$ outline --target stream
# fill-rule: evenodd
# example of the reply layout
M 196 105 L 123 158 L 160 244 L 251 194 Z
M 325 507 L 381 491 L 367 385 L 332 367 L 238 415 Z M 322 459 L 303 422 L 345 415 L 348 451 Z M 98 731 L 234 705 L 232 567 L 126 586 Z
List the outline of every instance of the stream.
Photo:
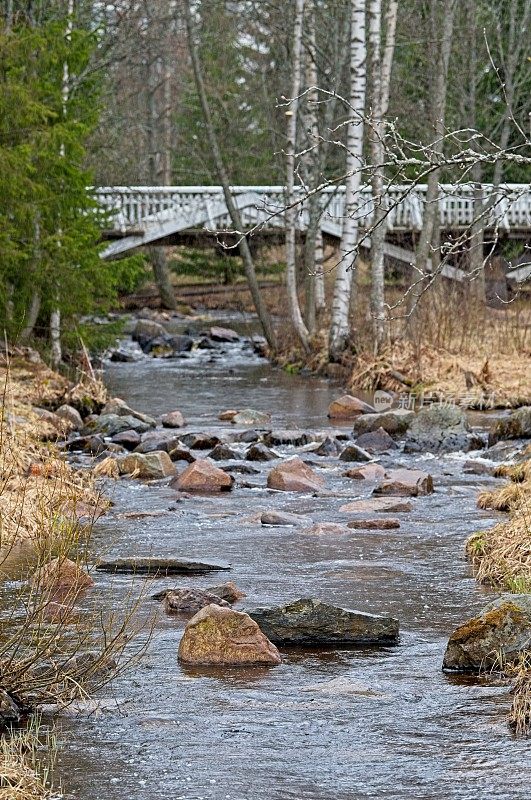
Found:
M 366 798 L 461 800 L 528 800 L 531 794 L 529 742 L 514 740 L 505 722 L 510 700 L 506 686 L 490 681 L 445 675 L 440 667 L 450 632 L 493 596 L 475 583 L 464 557 L 464 541 L 474 530 L 494 524 L 498 515 L 476 509 L 477 491 L 496 480 L 463 473 L 464 454 L 405 456 L 397 451 L 380 459 L 384 465 L 417 466 L 433 474 L 435 493 L 413 500 L 413 511 L 400 516 L 401 529 L 380 531 L 353 530 L 344 535 L 308 536 L 291 527 L 262 527 L 252 516 L 270 508 L 306 514 L 316 521 L 347 522 L 339 506 L 372 490 L 341 476 L 346 465 L 336 459 L 304 454 L 325 478 L 330 497 L 271 492 L 264 485 L 270 464 L 252 464 L 261 474 L 237 476 L 234 491 L 220 496 L 200 496 L 179 501 L 167 485 L 127 479 L 108 485 L 114 508 L 97 523 L 93 539 L 94 554 L 109 556 L 166 555 L 230 561 L 233 570 L 205 576 L 145 579 L 95 573 L 94 601 L 117 614 L 142 590 L 138 618 L 154 627 L 145 657 L 125 670 L 99 696 L 103 709 L 90 715 L 65 714 L 58 719 L 59 775 L 66 797 L 87 800 L 355 800 Z M 313 596 L 340 606 L 395 616 L 401 621 L 400 645 L 386 648 L 310 650 L 282 650 L 283 664 L 274 668 L 192 669 L 179 666 L 176 653 L 185 622 L 166 615 L 149 595 L 171 586 L 205 587 L 231 579 L 248 594 L 237 609 Z M 198 351 L 183 359 L 144 358 L 136 363 L 107 363 L 104 375 L 111 394 L 154 416 L 179 408 L 187 421 L 186 431 L 234 432 L 234 426 L 216 420 L 221 409 L 247 407 L 272 412 L 272 428 L 338 429 L 326 419 L 327 404 L 341 393 L 323 379 L 291 375 L 273 368 L 242 341 L 215 351 Z M 239 319 L 240 331 L 250 332 L 253 321 Z M 285 456 L 299 451 L 286 446 L 278 449 Z M 134 519 L 132 512 L 161 512 Z M 238 329 L 238 318 L 220 321 Z

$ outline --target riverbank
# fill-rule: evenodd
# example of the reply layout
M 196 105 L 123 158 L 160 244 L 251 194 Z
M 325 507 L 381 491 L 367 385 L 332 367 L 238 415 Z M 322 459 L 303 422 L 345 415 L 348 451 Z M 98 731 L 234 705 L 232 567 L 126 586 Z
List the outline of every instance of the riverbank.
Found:
M 92 582 L 86 568 L 86 544 L 90 538 L 92 523 L 108 505 L 97 489 L 90 472 L 75 470 L 55 444 L 82 424 L 80 412 L 99 409 L 106 394 L 101 383 L 84 375 L 76 385 L 50 370 L 31 348 L 11 348 L 0 357 L 1 412 L 0 417 L 0 570 L 3 630 L 0 654 L 0 799 L 14 800 L 42 799 L 52 797 L 50 766 L 52 739 L 34 720 L 34 713 L 44 705 L 65 705 L 94 688 L 102 678 L 101 668 L 104 660 L 109 667 L 119 645 L 110 632 L 109 644 L 101 645 L 88 612 L 79 617 L 77 605 Z
M 269 354 L 273 362 L 291 372 L 304 371 L 336 380 L 351 391 L 372 392 L 379 389 L 408 397 L 406 401 L 418 407 L 424 394 L 460 403 L 465 408 L 514 408 L 531 403 L 531 306 L 527 293 L 498 308 L 477 306 L 470 297 L 462 295 L 458 289 L 434 288 L 424 300 L 414 339 L 408 332 L 403 307 L 403 289 L 390 287 L 386 295 L 390 306 L 389 340 L 381 355 L 375 359 L 373 351 L 369 290 L 362 270 L 358 291 L 359 299 L 353 321 L 353 348 L 346 351 L 339 363 L 330 363 L 328 357 L 328 312 L 324 312 L 318 320 L 317 329 L 310 341 L 310 353 L 305 353 L 298 343 L 289 323 L 289 309 L 283 285 L 278 277 L 263 283 L 263 299 L 271 314 L 277 319 L 278 345 L 277 352 Z M 246 283 L 242 279 L 230 285 L 201 281 L 175 284 L 175 292 L 180 308 L 191 313 L 218 312 L 253 313 L 253 306 Z M 150 307 L 149 313 L 156 316 L 159 303 L 156 286 L 147 284 L 136 296 L 123 299 L 125 307 L 137 313 L 143 307 Z M 330 308 L 332 287 L 327 279 L 327 301 Z

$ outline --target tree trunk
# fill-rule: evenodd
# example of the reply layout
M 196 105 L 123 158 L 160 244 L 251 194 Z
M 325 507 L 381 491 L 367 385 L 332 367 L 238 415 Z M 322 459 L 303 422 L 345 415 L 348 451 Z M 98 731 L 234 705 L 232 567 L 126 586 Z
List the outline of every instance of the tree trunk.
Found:
M 305 113 L 304 117 L 307 136 L 306 151 L 303 157 L 304 176 L 307 189 L 313 189 L 319 184 L 320 172 L 320 155 L 318 107 L 319 95 L 317 86 L 318 81 L 316 53 L 315 14 L 315 0 L 311 0 L 306 5 L 306 58 L 305 81 L 307 89 Z M 319 194 L 311 194 L 307 201 L 308 219 L 304 251 L 305 282 L 306 292 L 305 314 L 306 324 L 310 334 L 315 333 L 317 312 L 322 309 L 322 287 L 319 288 L 319 306 L 317 302 L 318 291 L 317 284 L 322 282 L 322 275 L 317 276 L 316 265 L 316 257 L 317 237 L 320 232 L 321 203 Z
M 316 236 L 314 253 L 315 273 L 315 304 L 317 315 L 326 308 L 326 301 L 324 275 L 324 252 L 322 231 L 319 225 L 316 232 Z
M 329 356 L 332 361 L 339 359 L 347 346 L 349 335 L 349 315 L 358 237 L 358 221 L 357 217 L 358 197 L 361 181 L 366 78 L 365 0 L 351 0 L 350 69 L 350 118 L 347 129 L 347 144 L 345 206 L 340 253 L 341 259 L 337 268 L 332 305 L 332 315 L 329 339 Z
M 30 338 L 33 333 L 34 328 L 37 321 L 41 306 L 41 298 L 38 290 L 34 288 L 32 295 L 30 304 L 27 315 L 26 323 L 20 334 L 20 341 L 25 342 Z
M 443 153 L 444 141 L 448 69 L 453 39 L 453 27 L 456 5 L 456 0 L 451 0 L 442 6 L 443 17 L 440 46 L 436 62 L 431 98 L 431 115 L 435 136 L 431 149 L 431 157 L 434 161 Z M 424 289 L 424 279 L 430 272 L 429 265 L 435 225 L 439 212 L 438 199 L 440 175 L 440 169 L 434 169 L 429 173 L 423 216 L 423 222 L 415 257 L 415 268 L 413 272 L 412 288 L 410 292 L 408 309 L 411 321 L 415 316 L 419 301 Z M 432 0 L 434 12 L 440 7 L 436 0 Z M 434 17 L 434 30 L 438 23 Z
M 285 214 L 286 234 L 286 285 L 292 325 L 306 352 L 309 348 L 309 333 L 301 314 L 297 291 L 296 262 L 296 227 L 298 210 L 295 205 L 294 183 L 296 138 L 297 134 L 297 119 L 301 81 L 301 61 L 304 0 L 296 0 L 295 19 L 293 38 L 292 80 L 291 93 L 291 101 L 288 112 L 286 110 L 287 124 L 286 162 L 286 210 Z
M 61 362 L 62 358 L 61 335 L 61 313 L 59 309 L 56 309 L 51 312 L 49 325 L 51 348 L 51 365 L 53 369 L 57 369 Z
M 374 214 L 371 237 L 371 271 L 372 283 L 371 302 L 374 331 L 374 350 L 376 355 L 381 350 L 386 338 L 384 250 L 386 231 L 387 204 L 384 192 L 384 179 L 383 164 L 385 160 L 384 136 L 385 132 L 385 118 L 389 102 L 390 82 L 394 49 L 398 4 L 397 0 L 390 0 L 386 15 L 386 40 L 383 58 L 381 51 L 381 0 L 369 0 L 369 33 L 371 76 L 371 117 L 370 136 L 372 171 L 372 191 Z
M 147 68 L 148 72 L 148 143 L 149 155 L 148 159 L 150 183 L 159 185 L 171 185 L 171 88 L 170 81 L 171 75 L 165 54 L 163 59 L 151 53 Z M 153 270 L 154 278 L 158 289 L 162 307 L 171 310 L 176 309 L 177 304 L 167 264 L 166 248 L 162 246 L 150 247 L 149 255 Z M 157 102 L 162 95 L 162 103 Z
M 243 232 L 243 225 L 241 216 L 231 194 L 229 178 L 225 166 L 215 131 L 203 77 L 202 69 L 194 35 L 190 0 L 183 0 L 183 6 L 189 47 L 195 83 L 203 114 L 207 136 L 211 148 L 219 179 L 223 189 L 224 197 L 233 227 L 238 231 Z M 266 339 L 272 350 L 276 349 L 276 343 L 274 331 L 270 315 L 263 301 L 257 279 L 253 260 L 247 239 L 242 235 L 238 247 L 243 260 L 244 269 L 255 308 Z

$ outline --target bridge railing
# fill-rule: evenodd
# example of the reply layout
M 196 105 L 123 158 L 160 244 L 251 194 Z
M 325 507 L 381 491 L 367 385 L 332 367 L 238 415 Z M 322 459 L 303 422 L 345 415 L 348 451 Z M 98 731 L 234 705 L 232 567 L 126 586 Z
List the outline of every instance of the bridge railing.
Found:
M 114 229 L 125 231 L 132 228 L 141 228 L 144 222 L 163 212 L 187 215 L 199 208 L 208 208 L 208 204 L 223 199 L 223 191 L 221 186 L 119 186 L 95 188 L 92 194 L 105 211 L 111 213 Z M 483 185 L 483 201 L 490 207 L 486 217 L 487 224 L 505 229 L 531 229 L 531 187 L 527 184 L 506 184 L 495 190 L 489 185 Z M 421 230 L 427 185 L 417 185 L 413 188 L 405 184 L 388 187 L 386 198 L 389 210 L 388 227 L 395 230 Z M 475 186 L 468 184 L 456 185 L 440 185 L 438 200 L 440 223 L 443 228 L 462 229 L 471 225 L 475 215 Z M 285 188 L 281 186 L 233 186 L 232 191 L 235 196 L 251 192 L 256 198 L 255 208 L 246 210 L 243 221 L 250 226 L 254 224 L 283 225 L 282 209 L 285 203 Z M 319 194 L 325 217 L 340 224 L 345 214 L 345 187 L 328 187 Z M 370 187 L 364 186 L 359 194 L 355 212 L 361 228 L 368 228 L 372 223 L 374 209 Z M 301 188 L 300 224 L 305 225 L 307 213 L 307 205 Z M 216 220 L 217 228 L 232 227 L 227 215 Z

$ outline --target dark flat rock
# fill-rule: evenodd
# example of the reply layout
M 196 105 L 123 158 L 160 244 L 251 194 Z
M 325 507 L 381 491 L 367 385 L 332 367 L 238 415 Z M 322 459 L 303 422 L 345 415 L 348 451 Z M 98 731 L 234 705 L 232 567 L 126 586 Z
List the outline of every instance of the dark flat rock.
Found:
M 281 607 L 259 608 L 246 611 L 258 624 L 265 635 L 275 644 L 308 647 L 333 646 L 338 647 L 381 644 L 382 645 L 397 644 L 399 636 L 399 624 L 396 619 L 333 606 L 312 598 L 303 598 Z
M 184 558 L 158 557 L 125 557 L 102 562 L 95 566 L 97 570 L 115 573 L 124 573 L 154 575 L 187 574 L 202 574 L 214 571 L 231 569 L 230 564 L 224 562 L 202 561 Z

